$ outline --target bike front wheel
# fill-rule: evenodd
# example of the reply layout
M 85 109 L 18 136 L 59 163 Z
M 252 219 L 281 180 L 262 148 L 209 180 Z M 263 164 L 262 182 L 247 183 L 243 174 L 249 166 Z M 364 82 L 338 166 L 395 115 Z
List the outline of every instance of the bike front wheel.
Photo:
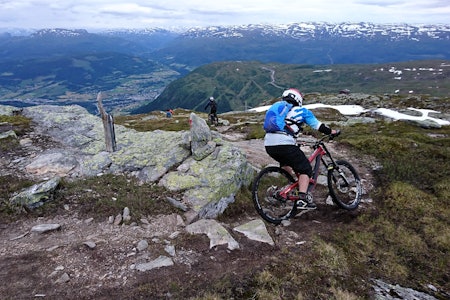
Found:
M 361 200 L 362 192 L 361 180 L 356 170 L 349 162 L 342 160 L 335 161 L 335 166 L 329 166 L 327 175 L 329 192 L 333 202 L 341 208 L 348 210 L 353 210 L 357 208 Z
M 256 210 L 263 219 L 271 223 L 278 224 L 295 214 L 296 209 L 293 201 L 282 198 L 279 194 L 279 192 L 282 188 L 295 182 L 294 178 L 285 170 L 279 167 L 271 166 L 272 167 L 267 167 L 260 171 L 253 184 L 252 191 L 252 197 Z

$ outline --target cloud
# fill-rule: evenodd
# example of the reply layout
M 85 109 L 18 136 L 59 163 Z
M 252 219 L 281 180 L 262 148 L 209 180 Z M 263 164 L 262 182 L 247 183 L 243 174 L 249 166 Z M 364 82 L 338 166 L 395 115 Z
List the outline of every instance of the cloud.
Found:
M 104 13 L 108 13 L 116 15 L 126 15 L 133 14 L 131 15 L 142 14 L 148 14 L 153 12 L 154 10 L 150 7 L 145 6 L 134 3 L 114 3 L 112 4 L 107 4 L 99 7 L 98 10 Z
M 361 1 L 356 1 L 355 3 L 363 5 L 371 6 L 390 7 L 401 5 L 405 3 L 406 3 L 406 1 L 398 0 L 399 1 L 381 0 L 369 0 L 365 1 L 363 0 L 359 0 Z
M 330 0 L 300 0 L 296 1 L 288 0 L 232 0 L 222 1 L 186 0 L 182 1 L 176 0 L 157 1 L 153 0 L 136 0 L 132 1 L 114 0 L 67 0 L 63 1 L 45 0 L 16 0 L 12 1 L 0 0 L 0 27 L 20 27 L 43 28 L 54 27 L 77 28 L 94 28 L 119 27 L 124 28 L 189 26 L 234 25 L 263 23 L 282 24 L 309 21 L 344 22 L 405 23 L 449 23 L 450 5 L 447 0 L 344 0 L 340 1 Z

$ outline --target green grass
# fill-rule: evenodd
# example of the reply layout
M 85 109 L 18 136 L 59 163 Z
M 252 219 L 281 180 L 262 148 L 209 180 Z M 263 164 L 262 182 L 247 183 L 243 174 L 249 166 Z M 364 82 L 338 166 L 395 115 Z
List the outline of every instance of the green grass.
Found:
M 121 213 L 125 207 L 129 208 L 131 213 L 132 221 L 138 221 L 143 217 L 165 214 L 179 211 L 166 200 L 167 196 L 176 198 L 176 194 L 154 184 L 141 184 L 134 178 L 130 178 L 110 174 L 97 177 L 89 178 L 71 182 L 63 181 L 55 197 L 54 208 L 60 209 L 63 204 L 74 205 L 78 207 L 80 215 L 89 216 L 93 216 L 100 221 Z
M 33 184 L 30 180 L 19 180 L 13 175 L 0 176 L 0 217 L 2 221 L 7 221 L 12 220 L 18 216 L 17 210 L 9 205 L 9 198 L 13 193 Z M 13 116 L 0 115 L 0 124 L 4 125 L 3 131 L 13 130 L 18 138 L 30 130 L 31 119 L 19 115 Z M 12 137 L 8 137 L 0 141 L 0 157 L 8 156 L 8 153 L 20 150 L 19 139 Z
M 31 120 L 28 118 L 20 115 L 12 116 L 0 115 L 0 124 L 4 123 L 5 124 L 9 124 L 6 126 L 9 126 L 10 130 L 14 130 L 14 131 L 18 136 L 22 135 L 30 129 L 31 124 Z
M 123 116 L 119 116 L 115 117 L 115 124 L 123 125 L 129 128 L 132 128 L 138 131 L 150 131 L 157 130 L 172 131 L 176 131 L 189 130 L 190 128 L 189 120 L 190 116 L 190 111 L 185 110 L 181 109 L 175 109 L 172 117 L 170 118 L 165 117 L 165 112 L 157 111 L 148 114 L 142 115 Z M 206 120 L 207 116 L 205 113 L 203 116 Z
M 9 198 L 16 192 L 33 185 L 33 182 L 29 180 L 18 180 L 15 176 L 11 175 L 7 175 L 5 176 L 0 176 L 0 214 L 1 222 L 10 222 L 14 220 L 23 216 L 20 211 L 18 211 L 16 207 L 10 205 Z
M 0 147 L 0 151 L 6 151 L 19 147 L 19 141 L 14 137 L 9 137 L 1 140 Z
M 351 145 L 357 150 L 365 154 L 372 155 L 378 159 L 383 167 L 380 179 L 384 181 L 394 181 L 398 180 L 410 183 L 422 189 L 432 190 L 437 182 L 450 177 L 450 130 L 449 125 L 440 129 L 428 130 L 415 126 L 406 122 L 377 122 L 377 123 L 366 125 L 356 125 L 345 129 L 342 135 L 342 140 Z
M 26 133 L 30 128 L 30 119 L 22 116 L 12 116 L 0 115 L 0 125 L 1 123 L 3 128 L 2 132 L 12 130 L 16 136 L 20 136 Z M 0 147 L 0 151 L 5 152 L 15 149 L 19 148 L 19 142 L 17 138 L 12 136 L 10 136 L 1 140 Z
M 363 213 L 359 218 L 359 226 L 355 226 L 349 231 L 345 228 L 340 229 L 329 238 L 336 247 L 342 248 L 349 262 L 353 274 L 364 274 L 363 277 L 379 277 L 421 290 L 428 283 L 433 283 L 439 290 L 450 291 L 448 282 L 450 261 L 446 254 L 450 248 L 450 220 L 449 197 L 450 175 L 449 170 L 450 128 L 428 130 L 403 122 L 390 123 L 378 122 L 374 124 L 360 125 L 345 129 L 342 139 L 364 154 L 368 154 L 376 158 L 383 167 L 377 171 L 378 184 L 374 195 L 374 210 Z

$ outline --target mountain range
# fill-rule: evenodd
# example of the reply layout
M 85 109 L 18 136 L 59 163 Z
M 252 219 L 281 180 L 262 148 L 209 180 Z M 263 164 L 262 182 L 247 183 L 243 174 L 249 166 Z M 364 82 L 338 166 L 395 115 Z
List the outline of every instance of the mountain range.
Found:
M 106 91 L 111 97 L 106 107 L 140 111 L 139 107 L 153 102 L 152 109 L 160 109 L 178 104 L 163 95 L 174 92 L 164 90 L 170 85 L 180 87 L 181 83 L 191 85 L 192 90 L 198 90 L 193 98 L 182 97 L 186 103 L 194 103 L 201 93 L 211 93 L 213 89 L 206 89 L 181 79 L 200 67 L 221 62 L 255 62 L 265 64 L 286 64 L 285 70 L 296 69 L 330 69 L 326 66 L 358 64 L 380 64 L 424 60 L 443 61 L 450 60 L 450 25 L 431 25 L 344 23 L 336 24 L 311 22 L 280 25 L 257 25 L 192 28 L 181 32 L 157 28 L 138 30 L 129 29 L 101 31 L 92 33 L 82 29 L 0 30 L 0 99 L 33 103 L 50 101 L 60 103 L 92 101 L 98 91 Z M 430 94 L 449 95 L 441 89 L 436 91 L 432 90 Z M 220 84 L 227 82 L 227 78 L 221 78 Z M 445 70 L 438 79 L 447 76 Z M 292 83 L 306 85 L 294 79 Z M 247 83 L 250 77 L 240 79 Z M 367 86 L 367 80 L 358 83 Z M 230 109 L 236 106 L 229 104 Z
M 233 60 L 257 60 L 263 62 L 276 62 L 294 64 L 331 64 L 372 63 L 405 61 L 421 59 L 450 59 L 450 25 L 432 25 L 414 26 L 405 24 L 401 25 L 381 25 L 369 23 L 343 23 L 339 24 L 319 23 L 296 23 L 287 25 L 259 25 L 195 28 L 189 30 L 154 54 L 161 61 L 175 61 L 197 66 L 216 61 Z

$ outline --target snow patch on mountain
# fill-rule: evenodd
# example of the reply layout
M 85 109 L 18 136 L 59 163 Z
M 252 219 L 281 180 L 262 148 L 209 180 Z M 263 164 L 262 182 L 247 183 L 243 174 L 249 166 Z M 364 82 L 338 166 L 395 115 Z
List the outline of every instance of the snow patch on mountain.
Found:
M 352 38 L 387 38 L 393 40 L 402 40 L 406 39 L 410 40 L 419 41 L 422 39 L 439 39 L 450 40 L 450 24 L 420 24 L 416 25 L 404 24 L 378 24 L 365 22 L 355 23 L 300 22 L 302 23 L 278 24 L 256 24 L 225 26 L 194 27 L 190 28 L 161 28 L 131 29 L 104 30 L 103 33 L 112 34 L 117 33 L 124 34 L 128 33 L 130 34 L 151 35 L 160 33 L 176 34 L 186 38 L 212 37 L 219 38 L 242 38 L 254 35 L 267 36 L 290 37 L 296 39 L 325 38 L 339 37 Z M 86 34 L 88 32 L 83 29 L 77 29 L 73 30 L 57 28 L 36 30 L 12 29 L 0 29 L 0 32 L 8 32 L 14 35 L 26 35 L 31 34 L 40 36 L 50 34 L 62 36 L 70 36 Z
M 378 24 L 362 22 L 360 23 L 341 23 L 337 24 L 322 22 L 297 23 L 276 25 L 260 25 L 256 24 L 233 26 L 218 26 L 191 28 L 184 33 L 183 36 L 192 38 L 205 37 L 219 37 L 223 38 L 238 37 L 245 37 L 256 33 L 262 36 L 274 36 L 298 38 L 342 37 L 352 38 L 371 37 L 387 37 L 392 40 L 403 39 L 418 40 L 426 38 L 450 40 L 450 25 L 445 24 L 439 25 L 420 25 L 398 24 Z
M 441 113 L 433 110 L 423 109 L 409 108 L 409 110 L 420 112 L 422 116 L 414 116 L 407 114 L 402 113 L 393 109 L 379 108 L 373 111 L 376 113 L 395 120 L 404 120 L 421 121 L 430 120 L 434 121 L 440 125 L 450 125 L 449 121 L 429 116 L 430 113 Z M 328 105 L 320 103 L 313 104 L 305 105 L 303 106 L 308 109 L 325 108 L 332 108 L 338 110 L 341 114 L 351 116 L 356 116 L 369 110 L 359 105 Z M 263 106 L 251 109 L 248 111 L 262 112 L 267 111 L 270 106 Z

